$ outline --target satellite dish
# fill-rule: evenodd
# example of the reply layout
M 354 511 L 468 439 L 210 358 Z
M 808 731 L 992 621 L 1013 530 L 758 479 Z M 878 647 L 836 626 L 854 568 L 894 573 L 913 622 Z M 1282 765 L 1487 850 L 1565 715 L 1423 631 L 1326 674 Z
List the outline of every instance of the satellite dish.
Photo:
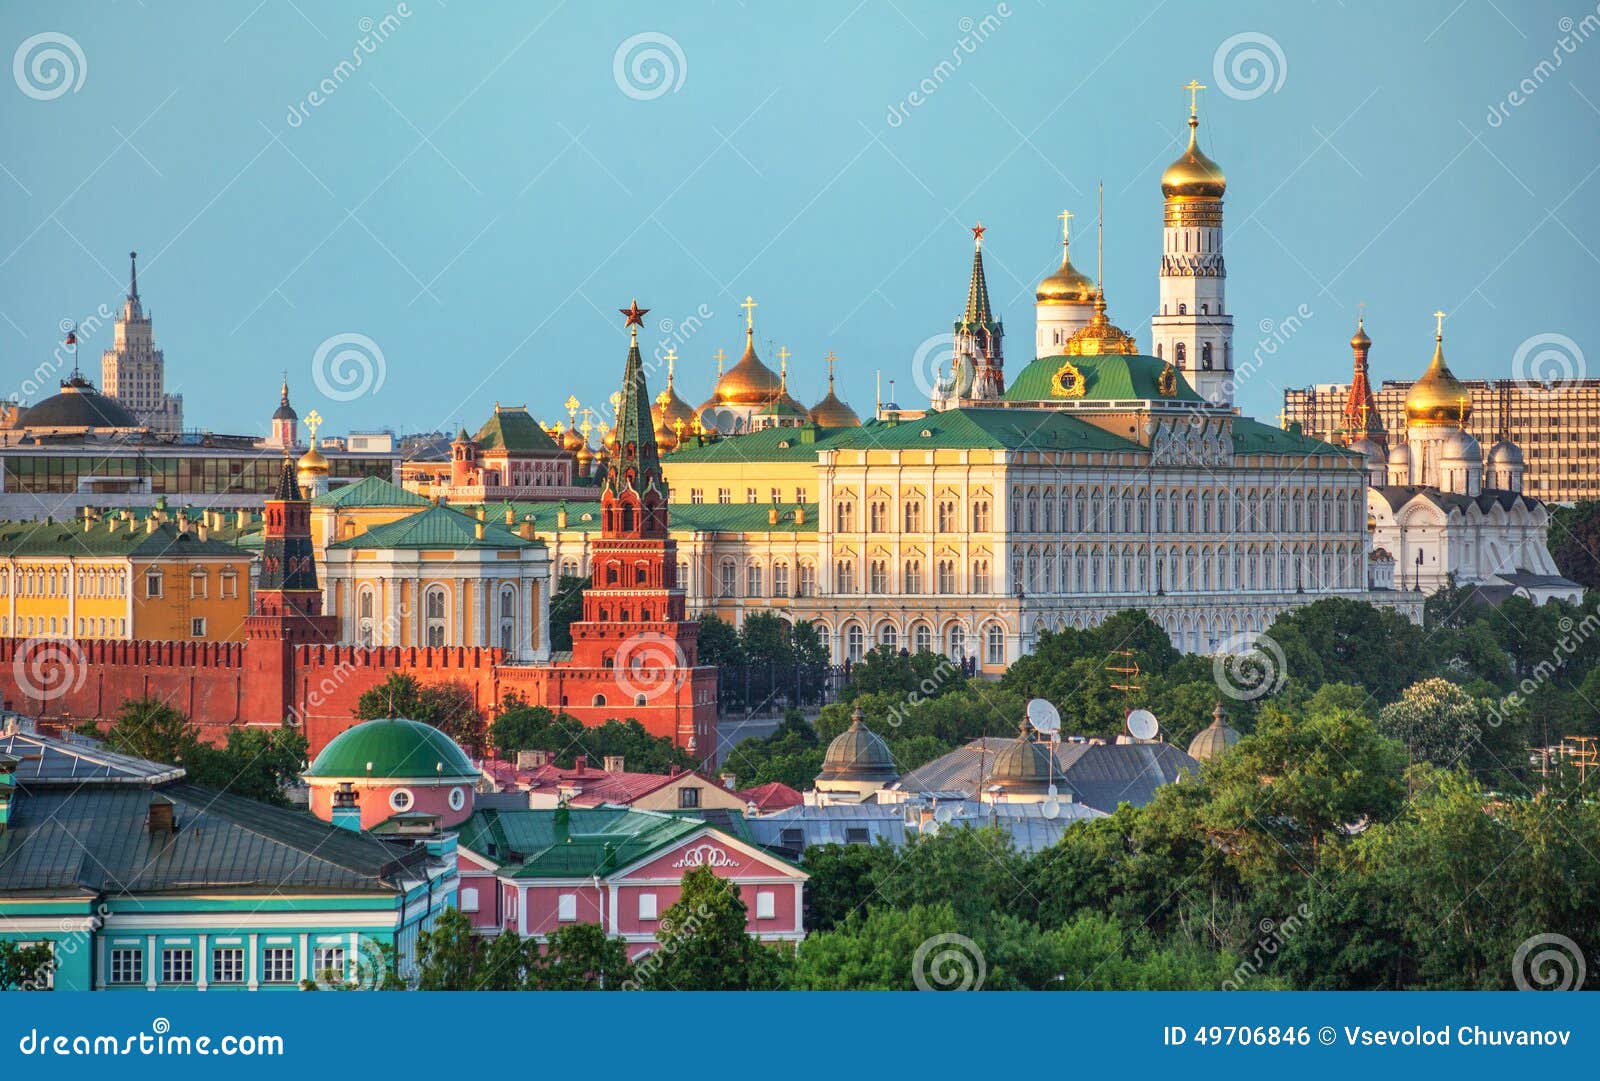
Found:
M 1048 734 L 1059 733 L 1061 725 L 1061 717 L 1056 707 L 1046 699 L 1034 698 L 1027 703 L 1026 711 L 1027 719 L 1034 729 L 1041 733 Z
M 1061 808 L 1060 800 L 1053 793 L 1043 802 L 1042 809 L 1043 816 L 1048 819 L 1054 819 L 1059 816 Z
M 1156 739 L 1160 730 L 1156 716 L 1148 710 L 1140 708 L 1130 712 L 1126 719 L 1126 725 L 1129 733 L 1133 738 L 1143 741 L 1152 741 Z

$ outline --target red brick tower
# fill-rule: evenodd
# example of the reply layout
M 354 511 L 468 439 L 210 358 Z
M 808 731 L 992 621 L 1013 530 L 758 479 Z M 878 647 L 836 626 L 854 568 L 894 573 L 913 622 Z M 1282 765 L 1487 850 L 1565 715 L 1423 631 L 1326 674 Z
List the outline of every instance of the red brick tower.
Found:
M 572 623 L 572 664 L 563 667 L 560 707 L 592 723 L 608 717 L 637 719 L 655 734 L 665 735 L 709 761 L 714 751 L 715 669 L 696 669 L 698 624 L 687 619 L 685 596 L 677 581 L 676 545 L 668 533 L 668 497 L 653 431 L 650 398 L 638 345 L 638 328 L 646 311 L 635 302 L 623 312 L 632 331 L 615 430 L 616 442 L 601 489 L 602 531 L 592 548 L 592 583 L 584 595 L 583 620 Z
M 264 504 L 264 543 L 262 562 L 251 614 L 246 619 L 245 693 L 241 714 L 248 723 L 277 725 L 290 716 L 294 702 L 293 653 L 296 646 L 338 641 L 338 617 L 323 615 L 311 539 L 309 501 L 303 498 L 296 481 L 294 463 L 285 457 L 276 491 Z
M 1352 379 L 1343 412 L 1345 439 L 1347 444 L 1363 437 L 1373 438 L 1381 445 L 1384 441 L 1384 431 L 1381 417 L 1368 377 L 1368 355 L 1372 341 L 1364 330 L 1364 320 L 1358 317 L 1358 327 L 1350 342 L 1354 359 Z

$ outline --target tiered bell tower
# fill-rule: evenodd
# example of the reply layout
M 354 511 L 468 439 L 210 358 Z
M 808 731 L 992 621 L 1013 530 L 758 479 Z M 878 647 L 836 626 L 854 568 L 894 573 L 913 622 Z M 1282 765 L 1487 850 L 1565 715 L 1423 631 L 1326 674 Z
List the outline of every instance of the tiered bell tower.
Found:
M 1161 179 L 1164 202 L 1163 251 L 1159 278 L 1160 310 L 1152 319 L 1152 339 L 1155 355 L 1172 363 L 1200 395 L 1215 404 L 1232 406 L 1235 392 L 1231 345 L 1233 320 L 1225 305 L 1226 272 L 1223 254 L 1223 197 L 1226 187 L 1224 173 L 1197 147 L 1197 92 L 1205 87 L 1192 80 L 1185 88 L 1191 95 L 1189 143 L 1183 155 L 1168 167 Z
M 687 619 L 685 595 L 677 580 L 677 548 L 668 531 L 668 496 L 654 436 L 650 398 L 638 342 L 638 329 L 647 311 L 634 303 L 622 312 L 632 333 L 614 431 L 616 438 L 601 490 L 601 533 L 591 548 L 592 581 L 584 593 L 582 620 L 572 623 L 572 662 L 562 670 L 562 694 L 585 696 L 563 704 L 602 708 L 618 719 L 671 713 L 674 742 L 707 759 L 713 754 L 715 703 L 695 702 L 695 687 L 698 623 Z

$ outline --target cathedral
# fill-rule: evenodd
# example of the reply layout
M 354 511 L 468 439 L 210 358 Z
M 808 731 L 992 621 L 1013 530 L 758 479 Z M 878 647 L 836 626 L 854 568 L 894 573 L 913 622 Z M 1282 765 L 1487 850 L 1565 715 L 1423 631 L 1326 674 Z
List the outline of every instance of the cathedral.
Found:
M 1471 415 L 1471 395 L 1449 369 L 1443 353 L 1443 312 L 1436 312 L 1435 348 L 1426 370 L 1406 393 L 1404 431 L 1391 438 L 1383 429 L 1368 376 L 1368 357 L 1372 342 L 1361 319 L 1350 343 L 1354 357 L 1353 375 L 1345 407 L 1345 442 L 1364 456 L 1369 481 L 1367 503 L 1375 556 L 1393 561 L 1398 587 L 1431 595 L 1450 584 L 1475 587 L 1489 601 L 1519 595 L 1539 604 L 1554 599 L 1578 603 L 1583 587 L 1560 575 L 1546 545 L 1550 517 L 1544 503 L 1523 493 L 1525 467 L 1522 451 L 1503 434 L 1486 452 L 1466 429 Z

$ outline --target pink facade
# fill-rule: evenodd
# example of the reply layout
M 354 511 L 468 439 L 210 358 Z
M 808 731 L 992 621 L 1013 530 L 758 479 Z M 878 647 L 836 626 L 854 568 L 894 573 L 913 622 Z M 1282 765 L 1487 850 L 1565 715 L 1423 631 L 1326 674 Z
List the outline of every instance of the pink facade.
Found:
M 362 829 L 368 829 L 400 813 L 417 813 L 438 816 L 441 828 L 451 828 L 459 825 L 471 815 L 473 806 L 473 780 L 460 779 L 430 780 L 402 779 L 351 779 L 352 786 L 357 794 Z M 314 815 L 326 821 L 332 821 L 332 797 L 340 782 L 331 779 L 305 778 L 309 791 L 309 808 Z
M 475 929 L 491 934 L 504 926 L 523 936 L 545 936 L 569 922 L 599 923 L 609 934 L 627 939 L 630 957 L 651 951 L 664 913 L 680 899 L 682 875 L 696 867 L 709 865 L 718 876 L 735 882 L 748 911 L 748 931 L 763 941 L 797 941 L 803 938 L 803 892 L 805 873 L 715 829 L 707 826 L 644 861 L 599 879 L 515 878 L 515 864 L 501 869 L 483 855 L 461 849 L 458 853 L 462 905 Z

